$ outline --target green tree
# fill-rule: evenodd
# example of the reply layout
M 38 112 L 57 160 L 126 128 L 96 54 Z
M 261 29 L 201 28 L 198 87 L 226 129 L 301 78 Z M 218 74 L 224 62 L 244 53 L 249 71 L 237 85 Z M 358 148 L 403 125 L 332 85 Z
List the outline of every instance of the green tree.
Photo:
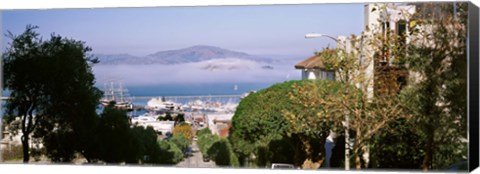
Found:
M 11 100 L 6 101 L 6 109 L 7 115 L 18 116 L 22 121 L 21 127 L 24 158 L 25 163 L 29 161 L 29 142 L 33 132 L 42 129 L 37 135 L 43 137 L 54 129 L 64 130 L 57 137 L 67 135 L 75 137 L 76 144 L 73 148 L 78 151 L 88 143 L 88 137 L 90 133 L 91 122 L 96 114 L 95 110 L 101 95 L 101 91 L 94 87 L 94 76 L 91 71 L 91 65 L 98 61 L 87 55 L 91 49 L 82 42 L 52 34 L 49 40 L 42 40 L 35 31 L 38 27 L 29 25 L 21 35 L 16 36 L 9 32 L 8 37 L 12 39 L 6 51 L 2 56 L 4 64 L 4 88 L 10 91 Z M 44 140 L 54 140 L 57 138 L 48 138 Z
M 196 132 L 197 136 L 201 136 L 206 134 L 210 134 L 211 136 L 212 133 L 210 129 L 208 128 L 203 128 L 205 129 L 201 129 Z
M 188 139 L 183 136 L 185 135 L 179 134 L 174 134 L 172 138 L 169 139 L 169 141 L 176 145 L 182 152 L 187 152 L 185 151 L 189 148 L 190 144 L 189 140 Z
M 257 165 L 264 166 L 279 159 L 286 159 L 276 154 L 272 155 L 276 148 L 270 149 L 271 143 L 284 143 L 281 148 L 290 149 L 295 153 L 287 158 L 292 159 L 294 164 L 306 168 L 316 168 L 323 162 L 324 152 L 323 144 L 327 136 L 328 130 L 332 127 L 334 123 L 331 118 L 318 114 L 323 111 L 323 106 L 315 100 L 324 96 L 317 93 L 320 89 L 330 91 L 332 96 L 339 91 L 338 88 L 343 85 L 339 82 L 329 81 L 291 81 L 277 84 L 270 87 L 252 94 L 242 99 L 232 119 L 232 127 L 229 139 L 240 162 L 251 161 L 250 156 L 255 156 Z
M 352 149 L 356 168 L 369 167 L 369 158 L 362 159 L 362 154 L 369 154 L 371 143 L 380 142 L 371 140 L 377 134 L 383 134 L 383 131 L 388 131 L 388 125 L 400 119 L 409 119 L 412 115 L 405 111 L 405 94 L 400 94 L 405 85 L 405 80 L 408 76 L 408 72 L 405 63 L 406 48 L 405 35 L 401 34 L 397 36 L 394 31 L 386 30 L 383 26 L 384 21 L 391 21 L 390 16 L 386 15 L 381 18 L 376 25 L 367 26 L 367 29 L 358 36 L 352 35 L 345 41 L 339 40 L 336 49 L 331 49 L 327 48 L 316 54 L 321 56 L 323 64 L 327 70 L 335 71 L 339 81 L 343 82 L 347 87 L 342 89 L 344 93 L 337 93 L 338 95 L 330 96 L 334 93 L 327 92 L 327 97 L 314 98 L 316 104 L 322 104 L 324 109 L 319 114 L 334 118 L 335 131 L 346 129 L 351 133 L 350 137 L 354 139 L 353 145 Z M 384 11 L 387 7 L 386 5 L 382 5 L 374 7 L 373 11 Z M 318 96 L 307 90 L 306 96 Z M 404 17 L 409 18 L 409 13 L 403 13 Z M 390 8 L 396 8 L 393 6 L 387 6 Z M 396 10 L 403 11 L 401 8 Z M 319 91 L 320 94 L 325 92 Z
M 99 124 L 96 130 L 99 138 L 98 145 L 97 143 L 99 149 L 98 156 L 99 159 L 108 163 L 116 163 L 125 162 L 127 158 L 127 154 L 125 152 L 132 150 L 128 143 L 131 138 L 129 137 L 130 133 L 130 125 L 127 116 L 126 111 L 116 109 L 111 105 L 105 108 L 103 112 L 100 116 Z
M 183 154 L 181 150 L 172 142 L 168 141 L 158 141 L 158 146 L 160 147 L 159 162 L 161 164 L 176 164 L 182 160 L 183 158 Z
M 468 3 L 457 3 L 457 14 L 456 19 L 452 14 L 453 5 L 444 3 L 430 5 L 427 12 L 423 11 L 422 15 L 431 17 L 418 18 L 418 27 L 423 29 L 416 33 L 416 39 L 409 46 L 406 61 L 411 71 L 417 74 L 418 78 L 411 85 L 405 93 L 409 95 L 411 100 L 407 103 L 409 110 L 414 116 L 413 123 L 415 132 L 421 136 L 425 146 L 421 149 L 426 152 L 422 162 L 422 169 L 426 170 L 443 168 L 457 161 L 466 159 L 467 142 L 463 141 L 467 138 L 467 113 L 466 109 L 467 89 L 467 58 L 466 43 L 467 39 L 466 24 L 467 10 Z M 440 11 L 443 15 L 435 17 L 431 15 L 436 11 Z
M 238 167 L 239 163 L 238 159 L 235 155 L 231 146 L 228 140 L 229 139 L 224 139 L 222 138 L 212 144 L 208 149 L 207 153 L 210 158 L 214 161 L 215 161 L 216 165 L 221 166 L 225 166 Z
M 286 119 L 290 122 L 292 134 L 296 134 L 301 142 L 303 143 L 303 149 L 306 153 L 307 160 L 312 161 L 317 156 L 312 155 L 311 139 L 313 138 L 321 144 L 318 149 L 320 155 L 318 165 L 323 164 L 323 157 L 325 154 L 323 145 L 331 129 L 341 126 L 335 126 L 335 124 L 341 124 L 335 114 L 340 115 L 342 106 L 338 106 L 337 108 L 329 106 L 329 102 L 335 97 L 342 96 L 344 89 L 344 84 L 334 81 L 323 80 L 319 81 L 312 81 L 308 80 L 301 83 L 292 84 L 292 89 L 287 94 L 288 98 L 295 107 L 287 110 L 282 111 Z
M 174 121 L 174 120 L 170 112 L 167 112 L 165 116 L 160 116 L 156 119 L 158 120 L 163 121 Z
M 131 164 L 145 163 L 154 164 L 158 164 L 163 162 L 161 157 L 162 151 L 161 147 L 157 143 L 157 132 L 151 127 L 144 128 L 144 126 L 130 125 L 126 111 L 114 107 L 114 101 L 109 106 L 105 107 L 104 110 L 98 119 L 98 123 L 93 131 L 98 132 L 90 138 L 94 147 L 91 153 L 95 153 L 91 157 L 89 162 L 100 161 L 111 163 L 119 163 L 123 162 Z
M 212 160 L 219 166 L 224 166 L 239 167 L 240 165 L 238 158 L 235 154 L 233 150 L 232 146 L 228 139 L 221 138 L 217 135 L 213 135 L 209 129 L 205 128 L 196 133 L 199 135 L 197 143 L 201 152 L 203 156 L 208 157 Z
M 363 45 L 368 45 L 362 51 L 368 50 L 366 54 L 372 53 L 373 62 L 375 67 L 374 71 L 373 84 L 375 94 L 372 98 L 364 97 L 358 105 L 348 105 L 351 120 L 350 127 L 355 133 L 355 144 L 363 144 L 373 143 L 372 147 L 378 148 L 373 157 L 383 156 L 379 153 L 395 154 L 399 161 L 410 161 L 389 165 L 385 164 L 390 160 L 378 158 L 374 160 L 377 166 L 382 163 L 384 167 L 401 168 L 418 164 L 418 157 L 422 155 L 422 163 L 421 168 L 425 170 L 435 168 L 442 168 L 456 161 L 464 159 L 463 155 L 466 154 L 466 143 L 461 141 L 466 137 L 466 53 L 465 49 L 466 33 L 466 3 L 457 3 L 457 19 L 452 19 L 452 4 L 433 3 L 425 5 L 417 5 L 419 13 L 409 16 L 409 42 L 400 42 L 406 35 L 396 35 L 391 31 L 379 32 L 374 29 L 361 36 Z M 368 79 L 360 72 L 351 78 L 349 83 L 354 84 L 367 94 Z M 394 134 L 409 140 L 417 139 L 415 141 L 394 143 L 388 136 Z M 406 77 L 405 74 L 409 74 L 410 78 L 407 83 L 399 83 L 398 77 Z M 412 152 L 409 148 L 413 145 L 416 147 L 423 146 L 420 150 Z M 360 160 L 355 152 L 356 167 L 359 168 Z M 356 55 L 341 50 L 347 54 L 340 54 L 340 60 L 344 56 Z M 363 66 L 353 66 L 363 70 Z M 399 121 L 403 118 L 407 118 L 407 121 Z M 377 9 L 384 10 L 385 6 Z M 348 102 L 352 100 L 341 99 Z M 364 148 L 360 147 L 360 153 Z
M 207 128 L 206 128 L 199 131 L 198 132 L 198 137 L 197 144 L 203 156 L 204 156 L 208 157 L 208 153 L 207 153 L 211 146 L 216 142 L 220 140 L 220 137 L 216 135 L 211 134 L 210 130 Z
M 113 102 L 109 106 L 105 107 L 103 112 L 98 119 L 98 123 L 95 128 L 96 134 L 90 138 L 94 143 L 95 147 L 92 153 L 96 153 L 90 157 L 92 161 L 100 160 L 109 163 L 119 163 L 123 162 L 132 164 L 145 163 L 149 163 L 154 164 L 161 163 L 161 150 L 157 143 L 157 135 L 154 129 L 150 127 L 145 128 L 141 126 L 131 126 L 127 116 L 126 111 L 115 108 Z
M 185 114 L 183 113 L 178 113 L 175 118 L 174 120 L 176 123 L 177 124 L 184 123 L 185 121 Z
M 348 123 L 349 129 L 353 131 L 354 142 L 352 148 L 355 161 L 355 165 L 357 169 L 361 169 L 361 156 L 371 137 L 378 132 L 390 122 L 398 118 L 403 118 L 402 109 L 396 97 L 380 97 L 370 98 L 359 89 L 353 86 L 346 85 L 340 82 L 334 81 L 308 81 L 301 84 L 297 84 L 293 85 L 293 90 L 287 93 L 293 105 L 297 106 L 297 108 L 284 111 L 286 117 L 291 123 L 293 132 L 299 134 L 309 135 L 319 140 L 320 144 L 324 144 L 329 130 L 336 132 L 343 132 L 346 116 L 350 120 Z
M 416 127 L 412 123 L 405 119 L 399 119 L 389 123 L 389 124 L 372 137 L 371 142 L 371 149 L 376 149 L 370 152 L 371 158 L 371 168 L 410 169 L 418 169 L 421 165 L 424 154 L 422 151 L 423 142 L 421 137 L 413 131 L 412 127 Z
M 158 164 L 161 163 L 161 149 L 157 142 L 157 135 L 154 129 L 150 127 L 145 128 L 141 126 L 133 126 L 130 130 L 128 136 L 129 140 L 125 142 L 130 150 L 125 152 L 126 156 L 125 162 L 133 164 L 142 163 Z
M 258 155 L 256 150 L 261 144 L 266 145 L 272 140 L 280 139 L 285 136 L 287 136 L 287 132 L 289 129 L 289 124 L 283 117 L 281 111 L 283 108 L 291 106 L 288 100 L 284 96 L 287 92 L 293 82 L 288 82 L 284 84 L 277 84 L 263 90 L 251 94 L 241 100 L 232 119 L 232 127 L 231 127 L 229 139 L 232 144 L 234 151 L 239 158 L 239 160 L 244 166 L 246 161 L 252 161 L 256 160 L 250 157 Z
M 72 160 L 74 158 L 75 148 L 73 148 L 75 145 L 75 140 L 71 132 L 59 130 L 55 130 L 55 131 L 51 133 L 47 136 L 45 136 L 44 141 L 44 145 L 46 148 L 46 152 L 48 157 L 54 162 L 68 162 Z

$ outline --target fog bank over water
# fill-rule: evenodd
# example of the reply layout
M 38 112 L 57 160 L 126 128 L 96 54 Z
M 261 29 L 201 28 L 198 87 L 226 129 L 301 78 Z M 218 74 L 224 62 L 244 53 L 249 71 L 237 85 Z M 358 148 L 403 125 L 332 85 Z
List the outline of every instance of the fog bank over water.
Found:
M 232 58 L 226 58 L 193 63 L 188 63 L 172 65 L 162 65 L 158 64 L 150 65 L 94 65 L 93 69 L 96 79 L 97 85 L 101 86 L 109 80 L 121 81 L 125 86 L 147 86 L 163 84 L 182 84 L 223 83 L 253 83 L 276 82 L 281 82 L 289 80 L 296 80 L 301 79 L 300 70 L 295 70 L 292 63 L 266 64 L 248 60 L 243 60 Z

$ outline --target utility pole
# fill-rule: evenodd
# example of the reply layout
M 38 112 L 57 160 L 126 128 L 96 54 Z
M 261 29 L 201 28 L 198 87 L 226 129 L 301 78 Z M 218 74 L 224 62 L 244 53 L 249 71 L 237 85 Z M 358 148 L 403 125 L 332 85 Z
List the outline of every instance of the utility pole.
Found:
M 322 34 L 313 33 L 305 34 L 305 38 L 311 38 L 326 37 L 331 39 L 335 41 L 337 45 L 337 48 L 342 47 L 344 51 L 342 54 L 343 54 L 343 56 L 351 51 L 351 46 L 353 45 L 347 45 L 346 43 L 348 39 L 342 36 L 337 38 L 328 35 Z M 345 121 L 344 119 L 345 133 L 345 170 L 350 170 L 350 160 L 349 162 L 350 156 L 350 152 L 349 154 L 350 147 L 350 143 L 349 138 L 350 140 L 349 131 L 349 114 L 347 110 L 345 112 Z M 345 83 L 349 83 L 349 80 L 348 73 L 345 78 Z M 344 90 L 344 95 L 348 95 L 348 91 Z
M 347 111 L 345 114 L 345 163 L 345 170 L 350 170 L 350 157 L 349 148 L 350 150 L 349 141 L 350 138 L 349 133 L 349 117 Z
M 457 17 L 456 13 L 457 14 L 456 2 L 454 0 L 453 5 L 453 16 L 455 21 L 457 19 L 456 15 Z
M 345 170 L 350 170 L 350 141 L 349 128 L 350 130 L 349 123 L 350 123 L 349 118 L 349 113 L 347 109 L 345 109 L 345 155 Z M 351 46 L 349 43 L 347 46 L 347 41 L 350 39 L 343 37 L 340 38 L 342 39 L 337 39 L 337 47 L 343 45 L 343 51 L 344 49 L 343 56 L 345 56 L 350 53 L 352 44 Z M 346 74 L 345 83 L 348 84 L 350 83 L 350 78 L 349 80 L 348 74 Z M 348 92 L 347 87 L 344 92 L 344 96 L 348 96 Z

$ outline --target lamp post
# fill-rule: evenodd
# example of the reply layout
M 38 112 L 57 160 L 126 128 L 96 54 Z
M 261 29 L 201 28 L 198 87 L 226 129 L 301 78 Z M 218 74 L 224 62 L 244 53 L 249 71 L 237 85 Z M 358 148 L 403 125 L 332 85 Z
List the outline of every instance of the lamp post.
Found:
M 316 38 L 324 36 L 329 38 L 337 42 L 339 42 L 337 41 L 339 40 L 334 37 L 328 35 L 315 33 L 309 33 L 305 35 L 305 38 Z
M 349 131 L 349 118 L 347 113 L 345 113 L 345 120 L 343 123 L 345 127 L 345 163 L 344 161 L 345 166 L 345 170 L 349 170 L 350 168 L 350 160 L 349 148 L 350 150 L 349 143 L 349 138 L 350 140 Z M 323 34 L 314 33 L 310 33 L 305 35 L 305 38 L 316 38 L 323 37 L 323 36 L 331 39 L 335 41 L 336 41 L 337 44 L 342 44 L 346 50 L 346 45 L 340 42 L 339 41 L 339 40 L 331 36 Z

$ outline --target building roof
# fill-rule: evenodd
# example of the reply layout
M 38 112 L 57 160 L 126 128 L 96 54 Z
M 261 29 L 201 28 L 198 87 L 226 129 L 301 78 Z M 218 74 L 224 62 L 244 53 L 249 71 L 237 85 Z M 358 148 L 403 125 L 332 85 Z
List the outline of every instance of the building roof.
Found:
M 297 69 L 325 69 L 325 67 L 322 61 L 320 56 L 313 56 L 309 58 L 302 61 L 298 63 L 294 66 Z

